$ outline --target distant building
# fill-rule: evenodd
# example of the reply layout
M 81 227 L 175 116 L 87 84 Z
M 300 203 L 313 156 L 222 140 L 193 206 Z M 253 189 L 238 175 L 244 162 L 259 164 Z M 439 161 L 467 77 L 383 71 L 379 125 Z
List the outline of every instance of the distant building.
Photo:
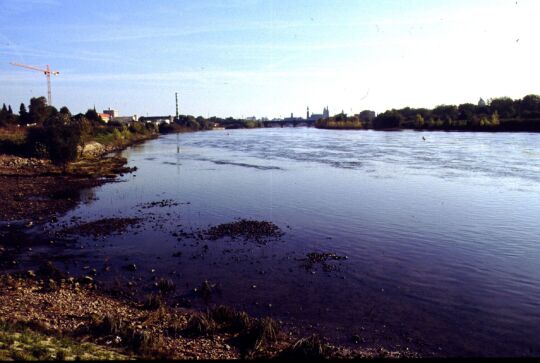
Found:
M 295 114 L 291 113 L 290 117 L 282 119 L 284 120 L 282 121 L 289 122 L 296 121 L 300 121 L 304 120 L 303 118 L 299 117 L 294 117 L 294 115 Z
M 111 115 L 107 113 L 98 113 L 98 115 L 102 121 L 105 121 L 103 122 L 108 123 L 110 120 L 111 122 Z
M 173 116 L 169 115 L 170 116 L 152 116 L 140 117 L 139 120 L 140 122 L 147 123 L 161 124 L 162 123 L 170 124 L 174 122 L 174 120 Z
M 133 116 L 118 116 L 114 117 L 112 121 L 124 124 L 127 124 L 138 121 L 136 115 Z
M 484 107 L 486 106 L 486 102 L 482 99 L 484 98 L 480 98 L 479 103 L 478 101 L 478 106 L 480 107 Z
M 320 119 L 329 118 L 329 114 L 328 107 L 325 107 L 322 114 L 312 114 L 310 115 L 309 107 L 307 107 L 307 116 L 306 120 L 311 121 L 316 121 Z
M 119 117 L 119 112 L 116 110 L 111 109 L 109 108 L 108 110 L 104 110 L 103 113 L 104 114 L 106 114 L 110 116 L 110 120 L 114 120 L 114 118 Z
M 256 121 L 256 116 L 252 116 L 250 117 L 246 117 L 245 120 L 248 121 Z

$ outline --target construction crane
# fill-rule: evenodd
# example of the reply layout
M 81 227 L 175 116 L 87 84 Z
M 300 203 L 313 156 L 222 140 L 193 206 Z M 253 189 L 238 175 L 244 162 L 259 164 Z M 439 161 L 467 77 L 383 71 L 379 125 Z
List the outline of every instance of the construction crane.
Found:
M 42 69 L 37 67 L 21 64 L 10 62 L 12 65 L 37 71 L 42 72 L 46 75 L 47 80 L 48 94 L 48 105 L 52 105 L 52 101 L 51 82 L 51 75 L 55 75 L 56 76 L 60 74 L 60 72 L 58 71 L 53 71 L 51 70 L 49 65 L 46 66 L 46 69 Z

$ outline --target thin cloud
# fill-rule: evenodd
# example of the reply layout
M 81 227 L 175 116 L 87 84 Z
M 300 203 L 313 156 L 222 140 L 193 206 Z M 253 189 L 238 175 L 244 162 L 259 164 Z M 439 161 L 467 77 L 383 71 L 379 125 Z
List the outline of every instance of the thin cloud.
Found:
M 38 10 L 49 7 L 56 7 L 61 5 L 58 0 L 2 0 L 0 3 L 0 17 L 7 17 L 24 13 L 28 12 L 32 12 Z
M 70 60 L 74 60 L 88 62 L 96 62 L 122 64 L 129 64 L 134 65 L 138 64 L 137 62 L 105 52 L 96 52 L 83 50 L 70 53 L 43 50 L 32 48 L 26 48 L 18 46 L 14 44 L 9 44 L 7 45 L 0 45 L 0 55 L 13 56 L 14 60 L 21 62 L 24 62 L 29 57 L 33 63 L 37 57 L 37 59 L 42 58 L 48 61 L 51 59 Z
M 198 82 L 242 82 L 261 81 L 266 82 L 272 79 L 300 79 L 306 77 L 335 77 L 338 72 L 334 69 L 318 69 L 311 69 L 284 71 L 241 70 L 237 71 L 221 70 L 200 71 L 202 70 L 184 71 L 154 72 L 144 73 L 113 73 L 87 74 L 63 72 L 61 82 L 148 82 L 167 82 L 189 81 Z M 6 82 L 15 82 L 23 80 L 32 80 L 36 77 L 30 77 L 25 73 L 13 74 L 13 72 L 0 73 L 0 78 Z

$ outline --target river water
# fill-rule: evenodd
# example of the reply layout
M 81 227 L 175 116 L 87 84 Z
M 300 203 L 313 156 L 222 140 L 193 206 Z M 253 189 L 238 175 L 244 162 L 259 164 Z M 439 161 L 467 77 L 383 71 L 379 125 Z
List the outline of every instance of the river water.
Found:
M 89 192 L 89 200 L 63 218 L 82 217 L 86 222 L 105 217 L 144 216 L 146 227 L 97 241 L 81 238 L 81 250 L 73 248 L 65 267 L 75 271 L 86 264 L 94 266 L 107 262 L 115 267 L 107 274 L 98 272 L 97 280 L 136 281 L 141 285 L 151 284 L 151 276 L 165 276 L 176 281 L 178 296 L 186 293 L 207 279 L 221 288 L 212 303 L 227 303 L 257 315 L 270 315 L 303 328 L 302 333 L 318 332 L 339 343 L 349 343 L 352 335 L 360 337 L 358 345 L 417 350 L 429 355 L 540 355 L 540 134 L 516 133 L 333 131 L 308 128 L 204 131 L 163 137 L 128 149 L 123 154 L 138 171 L 123 178 L 123 182 L 108 184 Z M 240 218 L 272 221 L 285 232 L 283 239 L 263 245 L 229 240 L 206 241 L 179 240 L 171 234 L 181 229 L 188 231 L 234 221 Z M 300 260 L 312 252 L 331 252 L 348 258 L 332 262 L 336 269 L 304 268 Z M 183 204 L 160 208 L 141 209 L 141 203 L 171 199 Z M 128 261 L 138 264 L 137 272 L 128 272 L 120 267 Z

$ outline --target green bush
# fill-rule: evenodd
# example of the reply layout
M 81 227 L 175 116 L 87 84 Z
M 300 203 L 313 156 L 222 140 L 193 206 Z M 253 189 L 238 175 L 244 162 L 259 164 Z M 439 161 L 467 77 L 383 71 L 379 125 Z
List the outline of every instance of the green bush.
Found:
M 69 116 L 62 114 L 57 114 L 57 115 L 47 120 L 44 124 L 47 137 L 47 147 L 50 159 L 54 164 L 61 165 L 65 168 L 69 162 L 75 161 L 77 157 L 77 147 L 80 143 L 81 131 L 79 127 L 75 124 L 71 123 Z

